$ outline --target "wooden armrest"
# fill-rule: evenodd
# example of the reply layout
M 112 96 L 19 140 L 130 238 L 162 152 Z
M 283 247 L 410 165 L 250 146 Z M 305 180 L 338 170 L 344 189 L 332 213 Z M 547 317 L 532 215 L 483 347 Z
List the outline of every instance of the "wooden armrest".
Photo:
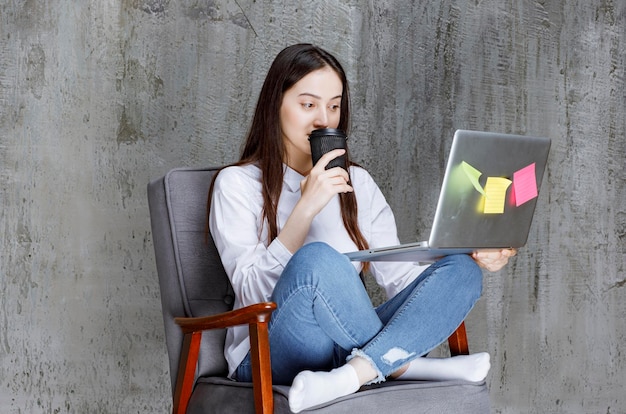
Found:
M 273 410 L 273 398 L 270 354 L 269 349 L 268 324 L 272 313 L 276 308 L 276 304 L 272 302 L 266 302 L 252 305 L 232 311 L 205 317 L 181 318 L 175 318 L 175 323 L 179 325 L 184 334 L 174 397 L 173 414 L 182 414 L 186 412 L 193 388 L 197 363 L 203 330 L 220 329 L 238 325 L 249 324 L 250 337 L 254 400 L 257 413 L 271 414 Z
M 252 305 L 235 310 L 214 315 L 203 317 L 194 317 L 190 318 L 180 317 L 174 319 L 175 323 L 180 326 L 184 334 L 195 332 L 199 332 L 204 330 L 219 329 L 240 325 L 255 323 L 261 323 L 269 320 L 271 314 L 276 308 L 276 304 L 272 302 L 265 302 Z
M 467 337 L 466 332 L 465 324 L 463 321 L 461 324 L 455 331 L 448 339 L 451 356 L 465 355 L 469 355 L 469 349 Z

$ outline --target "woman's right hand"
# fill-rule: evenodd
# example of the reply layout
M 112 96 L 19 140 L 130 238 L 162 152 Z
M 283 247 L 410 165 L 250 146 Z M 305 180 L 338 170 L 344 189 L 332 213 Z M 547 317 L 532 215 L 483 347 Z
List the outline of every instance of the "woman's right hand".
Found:
M 346 170 L 340 167 L 336 167 L 326 170 L 326 167 L 331 161 L 345 153 L 345 149 L 335 149 L 323 155 L 313 167 L 308 175 L 300 182 L 301 192 L 301 200 L 299 208 L 303 208 L 310 214 L 314 216 L 320 212 L 336 194 L 344 193 L 353 191 L 352 187 L 349 183 L 349 176 Z
M 336 167 L 326 170 L 325 168 L 331 160 L 346 153 L 344 149 L 336 149 L 323 155 L 305 178 L 300 182 L 301 196 L 278 236 L 279 241 L 291 252 L 295 253 L 303 244 L 314 218 L 328 203 L 336 194 L 354 191 L 349 183 L 349 177 L 347 171 L 340 167 Z

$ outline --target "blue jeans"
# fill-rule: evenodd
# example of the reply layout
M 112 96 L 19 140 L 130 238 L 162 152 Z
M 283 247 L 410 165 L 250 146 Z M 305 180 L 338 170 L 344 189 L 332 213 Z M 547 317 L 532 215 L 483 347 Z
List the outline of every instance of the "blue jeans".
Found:
M 443 258 L 429 267 L 415 280 L 395 296 L 377 308 L 373 308 L 371 301 L 356 270 L 347 257 L 324 243 L 317 242 L 303 246 L 289 261 L 273 291 L 272 300 L 277 303 L 277 310 L 273 313 L 269 326 L 269 335 L 273 383 L 290 385 L 294 377 L 303 370 L 326 371 L 345 364 L 346 360 L 358 355 L 368 359 L 378 371 L 378 378 L 371 382 L 380 382 L 411 360 L 425 355 L 449 337 L 467 316 L 480 296 L 482 289 L 482 271 L 468 255 L 456 255 Z M 249 353 L 236 371 L 238 381 L 251 381 L 250 357 Z

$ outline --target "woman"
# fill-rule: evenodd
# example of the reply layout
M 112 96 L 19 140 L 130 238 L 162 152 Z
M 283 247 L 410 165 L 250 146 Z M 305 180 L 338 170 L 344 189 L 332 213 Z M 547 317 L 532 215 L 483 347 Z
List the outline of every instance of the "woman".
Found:
M 296 412 L 357 391 L 361 385 L 393 379 L 451 379 L 484 380 L 489 370 L 489 355 L 485 353 L 441 359 L 420 358 L 445 340 L 465 318 L 482 292 L 482 275 L 479 266 L 492 271 L 500 269 L 515 252 L 508 250 L 449 256 L 427 267 L 409 263 L 372 262 L 369 268 L 390 299 L 375 310 L 359 278 L 362 263 L 352 263 L 341 253 L 358 249 L 398 244 L 394 217 L 382 194 L 368 173 L 360 167 L 324 169 L 332 159 L 344 154 L 346 150 L 332 150 L 312 166 L 308 136 L 313 130 L 321 128 L 349 129 L 349 93 L 346 75 L 338 61 L 326 51 L 309 44 L 299 44 L 283 49 L 272 63 L 264 83 L 240 161 L 220 171 L 212 186 L 209 213 L 210 229 L 235 293 L 235 308 L 270 300 L 278 304 L 268 327 L 274 383 L 292 384 L 289 397 L 290 408 Z M 225 351 L 230 377 L 242 381 L 251 381 L 248 332 L 245 326 L 228 330 Z

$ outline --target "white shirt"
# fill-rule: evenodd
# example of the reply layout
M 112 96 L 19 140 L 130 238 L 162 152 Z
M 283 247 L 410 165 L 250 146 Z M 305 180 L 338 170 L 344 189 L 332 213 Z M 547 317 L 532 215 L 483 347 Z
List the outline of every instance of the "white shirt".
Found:
M 224 267 L 235 292 L 234 309 L 261 302 L 269 301 L 275 284 L 292 255 L 277 238 L 267 245 L 267 226 L 261 222 L 263 203 L 261 188 L 261 171 L 255 164 L 239 167 L 229 167 L 221 171 L 215 180 L 209 219 L 210 230 Z M 351 182 L 357 199 L 359 227 L 371 248 L 390 246 L 399 244 L 394 216 L 382 193 L 367 171 L 358 167 L 350 167 Z M 335 196 L 314 219 L 305 242 L 323 241 L 341 253 L 358 250 L 343 226 L 340 210 L 339 197 Z M 378 284 L 384 288 L 388 297 L 392 297 L 415 279 L 427 266 L 403 262 L 371 262 L 370 269 Z M 300 182 L 304 177 L 286 165 L 282 190 L 278 205 L 278 232 L 282 228 L 300 197 Z M 228 328 L 224 352 L 231 376 L 250 349 L 247 325 Z M 359 272 L 362 266 L 360 262 L 352 262 Z

